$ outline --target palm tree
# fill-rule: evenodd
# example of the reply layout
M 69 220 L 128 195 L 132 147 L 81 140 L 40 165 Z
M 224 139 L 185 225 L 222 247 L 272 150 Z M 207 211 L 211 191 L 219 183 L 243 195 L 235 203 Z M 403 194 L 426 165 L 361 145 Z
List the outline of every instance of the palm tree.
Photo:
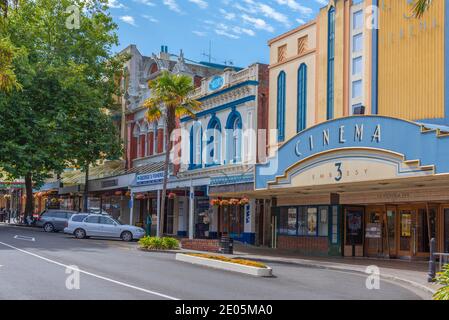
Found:
M 424 13 L 428 10 L 432 3 L 432 0 L 416 0 L 414 4 L 413 10 L 415 17 L 420 18 L 424 15 Z
M 184 116 L 189 116 L 195 119 L 195 112 L 200 110 L 201 103 L 191 98 L 191 95 L 194 90 L 193 80 L 189 77 L 184 75 L 174 75 L 165 70 L 156 80 L 148 82 L 151 90 L 152 97 L 145 101 L 144 105 L 147 109 L 147 119 L 151 122 L 157 121 L 162 118 L 165 122 L 166 129 L 165 133 L 166 137 L 165 142 L 165 153 L 164 173 L 162 197 L 160 212 L 160 226 L 157 234 L 162 236 L 164 227 L 164 217 L 166 198 L 168 179 L 168 174 L 170 157 L 171 137 L 173 132 L 176 128 L 178 120 Z

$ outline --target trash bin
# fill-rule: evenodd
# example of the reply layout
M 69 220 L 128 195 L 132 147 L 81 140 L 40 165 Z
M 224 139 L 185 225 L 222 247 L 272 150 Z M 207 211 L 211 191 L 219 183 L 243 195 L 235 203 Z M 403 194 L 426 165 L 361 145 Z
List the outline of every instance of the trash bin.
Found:
M 226 236 L 225 236 L 221 238 L 220 243 L 220 252 L 223 254 L 233 254 L 233 239 L 230 238 Z

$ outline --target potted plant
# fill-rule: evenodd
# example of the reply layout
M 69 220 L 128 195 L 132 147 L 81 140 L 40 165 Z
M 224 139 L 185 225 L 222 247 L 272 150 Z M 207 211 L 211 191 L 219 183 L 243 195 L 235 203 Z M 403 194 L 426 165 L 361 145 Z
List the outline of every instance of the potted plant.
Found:
M 240 201 L 239 199 L 233 199 L 235 198 L 229 200 L 230 205 L 237 205 L 241 202 Z
M 171 199 L 171 200 L 176 198 L 176 194 L 172 192 L 168 194 L 168 198 Z
M 220 202 L 222 202 L 218 199 L 212 199 L 210 203 L 211 205 L 211 206 L 215 207 L 219 207 L 220 206 Z
M 229 201 L 224 199 L 225 200 L 221 200 L 220 205 L 223 206 L 229 206 L 230 204 L 230 202 Z
M 246 197 L 245 197 L 241 199 L 239 203 L 240 205 L 245 206 L 243 205 L 248 205 L 249 203 L 249 199 Z

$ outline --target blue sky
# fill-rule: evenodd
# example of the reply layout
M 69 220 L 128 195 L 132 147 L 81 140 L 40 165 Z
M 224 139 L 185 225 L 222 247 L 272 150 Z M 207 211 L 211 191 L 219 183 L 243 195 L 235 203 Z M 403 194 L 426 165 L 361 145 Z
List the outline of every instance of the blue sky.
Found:
M 160 45 L 168 45 L 170 53 L 178 53 L 182 48 L 187 58 L 197 61 L 205 61 L 209 59 L 202 54 L 209 52 L 209 42 L 212 42 L 212 62 L 222 64 L 226 61 L 232 61 L 234 65 L 243 67 L 255 62 L 268 63 L 269 55 L 267 41 L 314 18 L 319 8 L 327 4 L 328 0 L 109 0 L 111 14 L 119 27 L 120 50 L 131 44 L 136 44 L 139 50 L 145 55 L 160 52 Z

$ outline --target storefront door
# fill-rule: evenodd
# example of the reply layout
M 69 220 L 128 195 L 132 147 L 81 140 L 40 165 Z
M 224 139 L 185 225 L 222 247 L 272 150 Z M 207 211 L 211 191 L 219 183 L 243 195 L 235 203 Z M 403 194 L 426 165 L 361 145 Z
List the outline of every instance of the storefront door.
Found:
M 345 209 L 345 235 L 344 252 L 344 256 L 349 257 L 364 257 L 364 207 L 349 207 Z
M 447 209 L 444 209 L 444 244 L 445 252 L 448 253 L 449 253 L 449 208 L 445 208 Z
M 416 217 L 416 212 L 411 209 L 401 209 L 399 215 L 399 250 L 398 255 L 402 257 L 409 257 L 413 256 L 413 250 L 414 246 L 413 239 L 414 238 L 413 233 L 413 222 L 415 215 Z
M 397 209 L 394 207 L 387 207 L 386 224 L 388 225 L 386 226 L 387 232 L 387 240 L 386 238 L 387 244 L 389 257 L 392 258 L 397 257 L 398 253 L 397 238 L 398 233 L 397 230 L 398 223 L 397 222 Z

